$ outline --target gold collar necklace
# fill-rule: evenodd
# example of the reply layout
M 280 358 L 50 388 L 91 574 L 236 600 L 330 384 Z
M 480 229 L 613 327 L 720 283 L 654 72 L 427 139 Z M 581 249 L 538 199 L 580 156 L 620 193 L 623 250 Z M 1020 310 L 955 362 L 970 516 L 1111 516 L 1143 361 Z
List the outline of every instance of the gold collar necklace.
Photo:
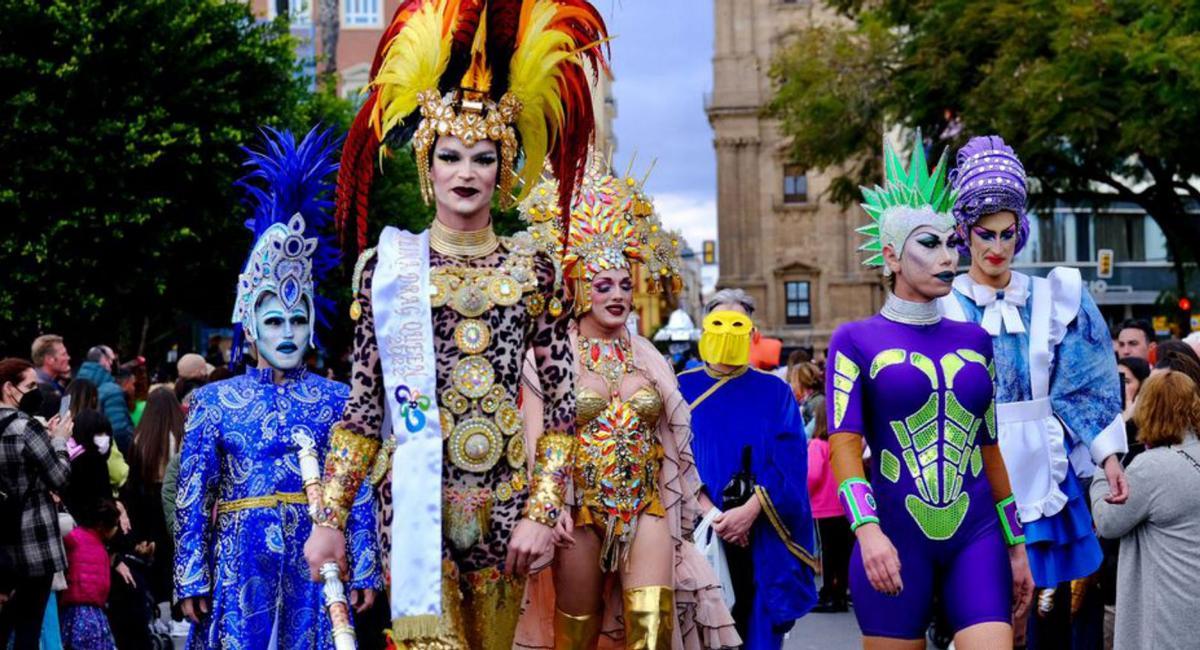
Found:
M 432 223 L 430 229 L 431 236 L 430 241 L 431 248 L 441 254 L 464 259 L 472 259 L 488 256 L 499 248 L 500 243 L 493 230 L 490 222 L 485 228 L 473 231 L 463 231 L 451 229 L 435 219 Z

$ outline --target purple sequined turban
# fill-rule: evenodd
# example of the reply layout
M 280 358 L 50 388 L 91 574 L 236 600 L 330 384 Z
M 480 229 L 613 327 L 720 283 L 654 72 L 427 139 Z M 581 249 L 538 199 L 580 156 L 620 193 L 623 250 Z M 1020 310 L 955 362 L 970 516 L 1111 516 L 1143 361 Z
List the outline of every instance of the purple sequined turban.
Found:
M 1026 177 L 1023 165 L 1013 150 L 997 135 L 973 137 L 958 151 L 956 159 L 957 168 L 950 173 L 950 182 L 958 194 L 952 210 L 964 243 L 960 248 L 960 254 L 969 255 L 969 228 L 984 216 L 1007 210 L 1017 214 L 1018 226 L 1016 252 L 1020 252 L 1028 239 L 1030 225 L 1026 213 Z

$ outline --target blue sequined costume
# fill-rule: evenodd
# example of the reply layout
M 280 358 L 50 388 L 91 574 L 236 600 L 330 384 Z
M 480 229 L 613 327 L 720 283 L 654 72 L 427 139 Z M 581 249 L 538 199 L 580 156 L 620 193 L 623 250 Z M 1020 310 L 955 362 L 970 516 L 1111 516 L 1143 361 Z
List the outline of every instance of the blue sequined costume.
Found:
M 298 436 L 309 436 L 322 458 L 328 449 L 329 427 L 341 417 L 349 387 L 299 370 L 288 371 L 282 384 L 273 383 L 273 369 L 248 369 L 246 374 L 199 388 L 192 398 L 183 444 L 177 499 L 176 597 L 212 596 L 212 613 L 192 630 L 187 647 L 229 650 L 279 648 L 333 648 L 329 620 L 323 609 L 321 585 L 311 581 L 302 549 L 311 529 L 298 462 Z M 346 529 L 353 574 L 348 589 L 380 588 L 381 582 L 373 492 L 364 483 Z
M 1014 271 L 1007 289 L 994 291 L 961 274 L 955 279 L 953 292 L 942 300 L 943 311 L 951 318 L 979 323 L 992 335 L 996 368 L 997 412 L 1001 448 L 1010 476 L 1024 529 L 1030 566 L 1036 584 L 1042 588 L 1089 575 L 1097 569 L 1103 557 L 1093 530 L 1081 479 L 1091 476 L 1105 456 L 1126 451 L 1120 384 L 1107 326 L 1075 269 L 1056 268 L 1043 280 Z

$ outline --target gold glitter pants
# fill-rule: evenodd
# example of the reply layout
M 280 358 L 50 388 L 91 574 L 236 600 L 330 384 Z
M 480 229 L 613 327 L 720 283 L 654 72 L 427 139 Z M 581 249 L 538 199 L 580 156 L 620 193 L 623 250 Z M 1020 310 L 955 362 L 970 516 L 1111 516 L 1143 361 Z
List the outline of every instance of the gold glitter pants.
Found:
M 399 650 L 511 650 L 520 615 L 525 583 L 525 578 L 505 577 L 496 566 L 461 574 L 452 562 L 444 561 L 442 587 L 443 613 L 441 617 L 427 616 L 408 617 L 394 621 L 389 636 Z

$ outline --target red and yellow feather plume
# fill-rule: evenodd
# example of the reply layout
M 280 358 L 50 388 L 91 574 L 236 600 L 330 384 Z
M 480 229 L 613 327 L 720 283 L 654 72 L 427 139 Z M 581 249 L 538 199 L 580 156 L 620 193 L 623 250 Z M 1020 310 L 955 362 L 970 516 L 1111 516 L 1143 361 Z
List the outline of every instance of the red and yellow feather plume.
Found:
M 549 157 L 553 171 L 560 180 L 560 198 L 564 207 L 569 207 L 571 192 L 581 177 L 594 124 L 590 89 L 584 64 L 585 56 L 600 68 L 606 65 L 598 49 L 607 33 L 603 20 L 590 4 L 581 0 L 527 0 L 522 4 L 516 46 L 511 62 L 508 91 L 521 102 L 522 108 L 517 124 L 525 154 L 525 165 L 521 175 L 523 186 L 520 198 L 524 198 L 537 183 L 544 161 Z
M 335 216 L 344 241 L 352 223 L 358 249 L 364 247 L 367 200 L 379 155 L 415 136 L 424 152 L 438 135 L 457 135 L 469 143 L 484 138 L 497 140 L 503 162 L 500 177 L 502 205 L 511 201 L 518 147 L 524 154 L 521 197 L 528 195 L 546 162 L 559 179 L 558 196 L 563 215 L 568 212 L 572 193 L 582 177 L 595 122 L 587 67 L 598 72 L 608 67 L 601 48 L 608 36 L 602 17 L 587 0 L 403 0 L 380 41 L 372 67 L 368 97 L 352 124 L 343 152 Z M 479 120 L 457 120 L 460 110 L 480 111 L 476 98 L 469 110 L 460 102 L 473 92 L 484 95 L 487 135 L 457 130 L 478 128 Z M 417 160 L 423 191 L 429 201 L 428 160 Z

